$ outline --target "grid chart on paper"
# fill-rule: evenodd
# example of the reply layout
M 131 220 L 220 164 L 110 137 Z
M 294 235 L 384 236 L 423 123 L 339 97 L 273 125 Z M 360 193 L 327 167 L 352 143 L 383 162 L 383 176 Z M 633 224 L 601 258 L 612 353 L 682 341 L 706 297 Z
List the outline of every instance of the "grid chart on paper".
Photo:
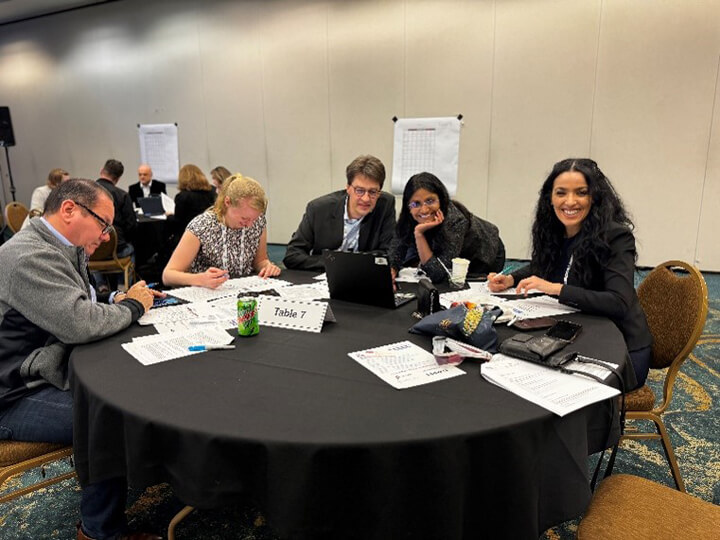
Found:
M 433 128 L 412 128 L 407 130 L 403 134 L 403 149 L 402 164 L 401 168 L 402 172 L 401 177 L 406 180 L 411 176 L 419 172 L 434 172 L 436 130 Z

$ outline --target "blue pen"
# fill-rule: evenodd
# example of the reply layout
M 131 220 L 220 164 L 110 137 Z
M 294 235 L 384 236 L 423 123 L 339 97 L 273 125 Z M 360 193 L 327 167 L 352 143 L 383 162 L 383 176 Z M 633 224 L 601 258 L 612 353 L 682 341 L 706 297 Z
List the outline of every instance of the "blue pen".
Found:
M 188 351 L 195 352 L 213 350 L 230 350 L 235 349 L 235 345 L 195 345 L 188 347 Z

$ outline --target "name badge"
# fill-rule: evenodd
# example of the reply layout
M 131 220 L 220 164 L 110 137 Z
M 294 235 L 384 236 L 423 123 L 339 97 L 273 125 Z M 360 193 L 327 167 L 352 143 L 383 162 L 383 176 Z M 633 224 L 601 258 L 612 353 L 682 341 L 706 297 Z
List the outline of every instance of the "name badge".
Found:
M 258 296 L 259 310 L 259 324 L 265 326 L 276 327 L 317 333 L 321 332 L 323 323 L 328 306 L 328 302 L 320 302 L 296 300 L 273 296 Z

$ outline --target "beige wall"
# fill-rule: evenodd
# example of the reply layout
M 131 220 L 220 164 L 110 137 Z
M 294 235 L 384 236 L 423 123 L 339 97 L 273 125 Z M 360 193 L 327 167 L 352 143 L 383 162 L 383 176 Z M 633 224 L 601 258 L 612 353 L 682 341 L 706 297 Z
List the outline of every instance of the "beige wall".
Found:
M 0 27 L 0 105 L 10 106 L 18 146 L 9 149 L 19 200 L 29 202 L 31 191 L 58 165 L 79 176 L 95 177 L 107 156 L 122 160 L 128 169 L 121 186 L 134 182 L 139 156 L 137 123 L 178 122 L 181 163 L 194 162 L 206 171 L 219 164 L 254 177 L 265 185 L 270 196 L 269 237 L 272 242 L 287 242 L 309 199 L 344 185 L 344 166 L 359 153 L 372 153 L 384 160 L 391 176 L 393 116 L 464 116 L 460 154 L 458 199 L 499 226 L 510 257 L 527 257 L 531 217 L 539 186 L 554 162 L 568 156 L 593 156 L 613 182 L 636 219 L 641 264 L 653 265 L 671 257 L 695 261 L 704 269 L 720 270 L 720 91 L 718 81 L 720 50 L 720 0 L 279 1 L 233 2 L 206 0 L 202 2 L 127 0 Z

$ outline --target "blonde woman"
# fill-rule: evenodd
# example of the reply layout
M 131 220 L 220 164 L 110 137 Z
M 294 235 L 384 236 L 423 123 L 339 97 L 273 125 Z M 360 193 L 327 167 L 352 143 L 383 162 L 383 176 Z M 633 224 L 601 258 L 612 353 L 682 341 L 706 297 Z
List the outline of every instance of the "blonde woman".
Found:
M 256 271 L 261 278 L 280 275 L 280 269 L 267 258 L 267 238 L 265 213 L 268 201 L 263 189 L 257 181 L 237 173 L 229 177 L 224 183 L 213 208 L 199 215 L 190 222 L 163 272 L 163 282 L 169 286 L 185 286 L 190 285 L 216 288 L 228 279 L 249 275 Z

